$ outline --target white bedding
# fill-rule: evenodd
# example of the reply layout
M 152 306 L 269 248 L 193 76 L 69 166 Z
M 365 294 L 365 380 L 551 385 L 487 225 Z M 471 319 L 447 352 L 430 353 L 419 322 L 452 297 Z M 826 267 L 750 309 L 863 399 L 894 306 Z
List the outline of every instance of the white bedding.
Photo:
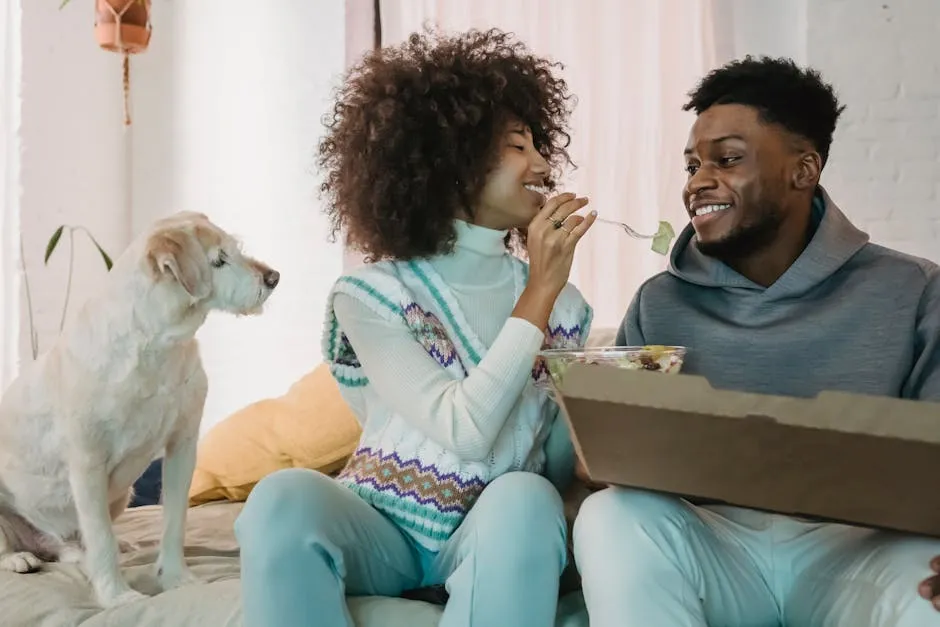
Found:
M 134 589 L 154 596 L 143 602 L 105 611 L 94 604 L 87 581 L 77 567 L 58 564 L 45 565 L 43 571 L 25 576 L 0 571 L 0 625 L 7 627 L 158 627 L 232 627 L 241 625 L 241 612 L 238 549 L 231 529 L 242 503 L 210 503 L 189 510 L 186 546 L 187 560 L 196 574 L 207 582 L 160 594 L 153 573 L 161 524 L 161 507 L 153 506 L 130 509 L 117 521 L 119 536 L 138 544 L 137 550 L 122 556 L 123 571 Z M 442 608 L 427 603 L 398 599 L 365 597 L 350 599 L 350 607 L 358 627 L 436 627 Z M 576 593 L 562 599 L 556 627 L 587 627 L 588 623 L 580 596 Z

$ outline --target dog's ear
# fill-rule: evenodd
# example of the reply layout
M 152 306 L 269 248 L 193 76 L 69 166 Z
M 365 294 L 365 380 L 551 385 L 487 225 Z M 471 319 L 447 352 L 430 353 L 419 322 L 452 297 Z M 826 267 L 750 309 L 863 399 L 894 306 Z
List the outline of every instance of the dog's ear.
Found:
M 194 300 L 206 299 L 211 290 L 211 272 L 205 252 L 195 235 L 181 229 L 166 229 L 152 235 L 147 242 L 147 261 L 155 277 L 168 274 L 178 281 L 185 290 Z

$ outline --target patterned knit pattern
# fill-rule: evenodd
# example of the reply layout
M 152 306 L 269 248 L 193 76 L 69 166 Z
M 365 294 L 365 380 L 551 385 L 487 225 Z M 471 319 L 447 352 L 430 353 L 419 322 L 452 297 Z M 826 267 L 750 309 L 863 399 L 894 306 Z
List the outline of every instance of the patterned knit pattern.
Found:
M 348 339 L 345 334 L 339 333 L 339 345 L 336 357 L 336 363 L 344 365 L 353 368 L 360 368 L 361 366 L 355 353 L 350 344 Z
M 371 388 L 354 351 L 332 312 L 332 298 L 337 292 L 353 296 L 391 323 L 402 324 L 455 381 L 466 377 L 469 370 L 478 364 L 486 348 L 471 342 L 472 334 L 460 326 L 456 304 L 447 297 L 447 288 L 428 266 L 413 262 L 381 262 L 363 267 L 337 281 L 330 299 L 323 340 L 324 357 L 350 406 L 363 408 L 363 433 L 358 447 L 337 478 L 429 550 L 439 550 L 462 521 L 488 483 L 501 474 L 514 470 L 540 471 L 541 466 L 523 469 L 515 459 L 544 461 L 544 455 L 533 454 L 546 415 L 551 412 L 545 393 L 532 387 L 526 390 L 515 414 L 509 417 L 500 437 L 509 440 L 496 443 L 490 460 L 466 462 L 426 437 L 402 417 L 387 409 Z M 578 295 L 558 300 L 546 336 L 547 346 L 578 344 L 590 323 L 591 310 Z M 516 271 L 518 283 L 524 286 L 525 266 L 520 261 Z
M 575 349 L 584 345 L 586 338 L 584 331 L 591 324 L 592 310 L 585 305 L 585 310 L 582 318 L 579 323 L 567 327 L 561 324 L 555 325 L 550 325 L 546 332 L 542 350 L 553 349 Z M 538 384 L 547 383 L 550 375 L 543 358 L 539 357 L 535 361 L 532 372 L 533 381 Z
M 448 513 L 462 513 L 468 511 L 479 496 L 485 484 L 478 479 L 463 480 L 455 474 L 442 474 L 433 466 L 423 466 L 415 459 L 402 460 L 397 453 L 383 454 L 368 447 L 362 447 L 356 451 L 340 475 L 351 480 L 360 486 L 368 486 L 375 491 L 391 493 L 400 498 L 412 497 L 419 505 L 428 506 L 436 511 Z
M 454 345 L 448 336 L 445 328 L 438 317 L 431 312 L 423 310 L 415 301 L 406 305 L 403 310 L 405 321 L 412 330 L 418 340 L 431 357 L 435 359 L 445 368 L 457 363 L 466 375 L 467 371 Z
M 455 473 L 442 473 L 432 465 L 425 466 L 415 459 L 404 459 L 395 452 L 386 454 L 368 447 L 360 447 L 337 478 L 366 500 L 382 510 L 401 526 L 434 542 L 444 542 L 457 527 L 485 488 L 486 483 L 479 477 L 463 478 Z

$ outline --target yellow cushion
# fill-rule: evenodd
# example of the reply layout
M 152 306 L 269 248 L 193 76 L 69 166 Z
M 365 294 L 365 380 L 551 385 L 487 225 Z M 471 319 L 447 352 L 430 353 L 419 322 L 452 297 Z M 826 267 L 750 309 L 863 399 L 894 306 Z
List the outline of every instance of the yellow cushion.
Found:
M 298 467 L 314 469 L 329 474 L 341 469 L 357 445 L 361 431 L 355 416 L 342 398 L 337 385 L 324 363 L 296 382 L 281 398 L 262 400 L 243 408 L 212 428 L 200 441 L 196 467 L 189 495 L 190 506 L 217 500 L 244 501 L 257 482 L 267 475 L 279 469 Z

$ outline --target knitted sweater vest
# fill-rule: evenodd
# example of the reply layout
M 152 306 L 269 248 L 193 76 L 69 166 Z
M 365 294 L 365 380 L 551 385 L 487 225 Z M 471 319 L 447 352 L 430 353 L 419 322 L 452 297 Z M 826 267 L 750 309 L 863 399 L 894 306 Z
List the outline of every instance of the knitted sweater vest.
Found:
M 329 298 L 322 346 L 324 357 L 344 397 L 364 427 L 359 445 L 337 478 L 427 548 L 437 552 L 456 529 L 488 483 L 506 472 L 522 470 L 541 473 L 545 460 L 543 449 L 554 408 L 545 391 L 533 385 L 549 375 L 539 359 L 533 366 L 532 378 L 499 435 L 487 460 L 463 460 L 431 439 L 398 414 L 388 409 L 372 388 L 332 309 L 333 297 L 340 292 L 357 299 L 386 320 L 404 326 L 449 375 L 460 381 L 484 357 L 486 349 L 468 326 L 448 286 L 427 261 L 420 261 L 371 263 L 337 279 Z M 593 313 L 578 291 L 569 284 L 558 298 L 546 333 L 545 348 L 579 347 L 585 343 Z M 528 265 L 514 258 L 514 280 L 517 299 L 528 279 Z

